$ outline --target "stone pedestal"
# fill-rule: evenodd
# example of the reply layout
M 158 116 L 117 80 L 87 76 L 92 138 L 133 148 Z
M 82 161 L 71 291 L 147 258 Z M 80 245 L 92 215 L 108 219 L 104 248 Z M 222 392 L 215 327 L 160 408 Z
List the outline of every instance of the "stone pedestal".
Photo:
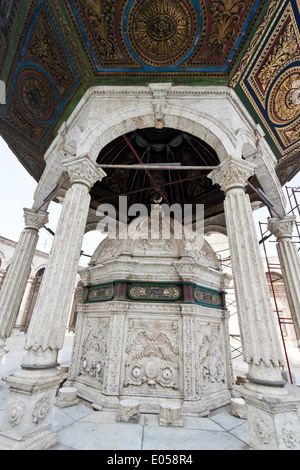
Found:
M 30 274 L 31 266 L 39 237 L 38 232 L 43 225 L 47 223 L 48 217 L 47 213 L 43 212 L 35 212 L 29 209 L 24 209 L 25 228 L 21 235 L 18 243 L 11 263 L 2 286 L 0 294 L 0 361 L 6 352 L 5 347 L 5 341 L 10 335 L 18 314 L 20 306 L 25 290 L 28 278 Z
M 59 390 L 57 399 L 56 400 L 56 406 L 57 406 L 61 408 L 65 408 L 71 406 L 77 405 L 79 403 L 79 399 L 77 397 L 77 389 L 74 387 L 64 387 Z
M 54 398 L 61 379 L 61 375 L 57 369 L 49 369 L 51 370 L 27 371 L 21 370 L 12 376 L 5 379 L 10 389 L 10 393 L 4 414 L 1 427 L 0 444 L 0 450 L 39 450 L 49 448 L 57 443 L 57 435 L 50 430 Z
M 292 235 L 295 225 L 296 216 L 287 216 L 282 219 L 272 218 L 268 220 L 268 228 L 272 234 L 274 234 L 277 240 L 277 250 L 287 295 L 289 305 L 299 348 L 300 346 L 300 259 L 295 244 L 292 240 Z
M 160 405 L 159 416 L 159 424 L 162 426 L 167 426 L 182 427 L 183 425 L 183 421 L 181 418 L 181 406 L 176 404 L 169 403 L 165 403 Z
M 117 417 L 117 422 L 136 423 L 138 423 L 140 418 L 140 407 L 139 403 L 135 400 L 131 399 L 126 399 L 128 400 L 122 400 L 119 405 L 120 409 L 119 414 Z
M 288 385 L 286 388 L 286 396 L 273 396 L 269 395 L 269 390 L 249 390 L 248 386 L 243 386 L 243 394 L 247 407 L 247 417 L 249 425 L 250 441 L 252 448 L 256 450 L 300 450 L 300 424 L 299 420 L 300 406 L 300 391 L 296 386 Z

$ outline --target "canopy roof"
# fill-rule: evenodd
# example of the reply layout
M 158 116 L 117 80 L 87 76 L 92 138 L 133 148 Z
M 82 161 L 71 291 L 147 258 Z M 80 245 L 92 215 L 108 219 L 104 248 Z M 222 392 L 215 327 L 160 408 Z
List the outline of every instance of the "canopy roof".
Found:
M 155 81 L 171 82 L 177 85 L 226 85 L 233 88 L 257 123 L 264 129 L 267 140 L 278 160 L 277 173 L 282 184 L 290 180 L 300 168 L 299 136 L 300 84 L 300 41 L 299 0 L 113 0 L 6 0 L 0 2 L 0 79 L 6 87 L 6 101 L 0 107 L 0 133 L 29 173 L 38 181 L 45 166 L 43 156 L 62 124 L 70 115 L 88 88 L 97 85 L 144 85 Z

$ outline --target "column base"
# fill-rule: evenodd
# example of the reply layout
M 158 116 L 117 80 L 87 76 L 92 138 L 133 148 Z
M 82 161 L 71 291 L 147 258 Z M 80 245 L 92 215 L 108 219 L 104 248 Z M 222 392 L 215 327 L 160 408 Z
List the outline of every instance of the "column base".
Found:
M 1 425 L 0 434 L 0 449 L 14 450 L 33 450 L 46 449 L 56 444 L 57 440 L 56 434 L 50 431 L 51 422 L 56 393 L 62 379 L 62 375 L 58 369 L 49 369 L 48 370 L 30 371 L 19 370 L 13 375 L 6 378 L 6 382 L 10 388 L 10 394 L 6 406 Z
M 281 395 L 276 396 L 275 391 L 271 394 L 259 393 L 258 386 L 256 392 L 243 385 L 242 394 L 247 406 L 247 416 L 249 428 L 250 442 L 250 447 L 255 450 L 300 450 L 300 391 L 297 387 L 288 384 L 285 387 L 287 393 L 285 396 Z

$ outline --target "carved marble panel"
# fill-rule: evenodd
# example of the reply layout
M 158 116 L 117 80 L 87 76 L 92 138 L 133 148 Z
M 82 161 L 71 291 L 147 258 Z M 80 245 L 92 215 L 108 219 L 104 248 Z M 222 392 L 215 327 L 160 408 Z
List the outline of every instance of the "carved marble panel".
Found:
M 88 382 L 88 383 L 95 382 L 99 388 L 103 386 L 106 363 L 107 351 L 107 343 L 110 321 L 109 317 L 101 317 L 99 318 L 91 318 L 87 320 L 81 346 L 81 353 L 78 366 L 78 378 L 82 379 Z
M 196 340 L 196 356 L 197 364 L 196 387 L 197 396 L 212 390 L 218 389 L 226 384 L 227 380 L 226 363 L 225 364 L 226 356 L 223 345 L 222 324 L 205 324 L 198 320 L 195 323 L 194 335 Z
M 141 319 L 131 318 L 128 321 L 128 328 L 125 349 L 124 370 L 123 391 L 129 390 L 138 394 L 145 394 L 156 395 L 160 393 L 164 395 L 178 393 L 182 387 L 181 386 L 180 370 L 181 358 L 179 343 L 179 327 L 178 320 L 168 319 L 168 320 L 145 318 Z

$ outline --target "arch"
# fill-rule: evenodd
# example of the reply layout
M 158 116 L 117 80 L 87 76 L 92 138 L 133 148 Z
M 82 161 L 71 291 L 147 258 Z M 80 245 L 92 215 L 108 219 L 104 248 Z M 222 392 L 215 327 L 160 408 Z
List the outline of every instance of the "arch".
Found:
M 209 236 L 212 233 L 216 233 L 221 234 L 227 236 L 227 231 L 226 226 L 214 224 L 204 225 L 204 231 L 205 235 Z
M 40 265 L 40 267 L 35 269 L 35 273 L 33 277 L 35 278 L 38 277 L 42 277 L 42 275 L 43 275 L 46 268 L 46 265 Z
M 249 126 L 249 118 L 245 117 L 237 98 L 228 87 L 188 87 L 174 87 L 168 82 L 154 85 L 132 87 L 104 86 L 94 87 L 88 90 L 65 125 L 59 139 L 63 138 L 64 142 L 61 146 L 65 152 L 80 157 L 88 155 L 94 162 L 103 147 L 120 136 L 138 129 L 155 127 L 157 128 L 168 127 L 192 134 L 209 144 L 217 153 L 221 162 L 229 155 L 236 158 L 241 158 L 240 149 L 237 145 L 237 137 L 232 114 L 238 114 L 241 123 L 245 129 L 255 128 L 255 124 Z M 222 113 L 219 112 L 220 108 L 216 99 L 220 100 Z
M 32 282 L 30 292 L 28 299 L 26 303 L 24 315 L 21 326 L 21 331 L 27 333 L 28 329 L 32 316 L 36 302 L 40 287 L 43 278 L 45 267 L 39 267 L 39 269 L 35 269 L 34 274 L 32 274 L 30 278 Z
M 0 253 L 0 269 L 1 267 L 3 268 L 2 264 L 5 264 L 5 256 L 3 252 L 1 250 Z
M 126 113 L 122 110 L 110 114 L 101 122 L 97 121 L 81 134 L 81 141 L 83 145 L 77 149 L 77 154 L 82 155 L 88 154 L 93 161 L 95 162 L 102 148 L 109 143 L 122 135 L 140 128 L 144 128 L 155 127 L 156 124 L 153 110 L 140 105 L 128 108 L 126 108 Z M 201 114 L 187 109 L 172 106 L 167 108 L 164 117 L 164 127 L 168 127 L 186 132 L 199 138 L 211 146 L 216 152 L 220 161 L 224 160 L 228 155 L 240 157 L 237 153 L 234 143 L 235 139 L 234 135 L 230 130 L 226 128 L 222 122 L 202 113 Z
M 244 157 L 247 161 L 247 159 L 252 157 L 257 151 L 257 138 L 254 133 L 249 132 L 244 129 L 239 129 L 236 134 L 237 138 L 237 143 L 238 153 Z

